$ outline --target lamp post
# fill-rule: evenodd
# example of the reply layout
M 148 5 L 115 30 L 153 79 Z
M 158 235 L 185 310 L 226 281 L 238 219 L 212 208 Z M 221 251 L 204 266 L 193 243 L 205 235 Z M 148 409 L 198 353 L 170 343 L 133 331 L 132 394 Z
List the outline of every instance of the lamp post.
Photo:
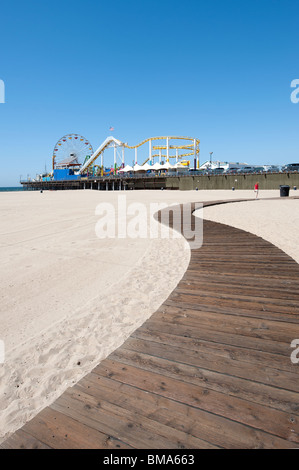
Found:
M 211 170 L 212 158 L 213 152 L 208 153 L 210 154 L 210 168 Z

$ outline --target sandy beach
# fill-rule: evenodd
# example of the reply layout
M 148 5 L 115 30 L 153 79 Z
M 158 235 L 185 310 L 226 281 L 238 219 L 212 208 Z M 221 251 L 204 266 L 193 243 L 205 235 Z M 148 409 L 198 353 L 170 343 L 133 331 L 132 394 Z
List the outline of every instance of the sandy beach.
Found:
M 1 263 L 0 273 L 1 277 L 0 338 L 5 344 L 5 362 L 0 365 L 0 442 L 57 398 L 67 388 L 79 380 L 115 349 L 163 303 L 182 277 L 189 263 L 190 251 L 187 243 L 182 237 L 156 238 L 147 237 L 143 238 L 99 238 L 95 232 L 99 219 L 98 204 L 108 204 L 115 209 L 114 215 L 121 218 L 123 214 L 118 214 L 119 195 L 125 196 L 127 205 L 139 203 L 150 213 L 150 203 L 183 203 L 199 201 L 247 198 L 253 201 L 212 207 L 204 209 L 204 218 L 231 225 L 255 233 L 279 247 L 299 262 L 299 250 L 297 245 L 299 222 L 298 214 L 299 200 L 279 198 L 278 191 L 262 191 L 257 202 L 253 191 L 110 191 L 61 191 L 0 193 L 0 208 L 2 220 L 0 237 Z M 146 224 L 152 224 L 149 216 Z M 295 196 L 295 190 L 289 196 Z

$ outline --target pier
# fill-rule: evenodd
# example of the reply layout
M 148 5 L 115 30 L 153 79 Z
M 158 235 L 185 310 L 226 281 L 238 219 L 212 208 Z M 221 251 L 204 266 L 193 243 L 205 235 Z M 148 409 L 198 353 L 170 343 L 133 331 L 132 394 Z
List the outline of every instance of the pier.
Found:
M 200 172 L 195 171 L 190 174 L 167 174 L 159 175 L 153 174 L 135 175 L 129 176 L 120 174 L 111 176 L 97 177 L 84 177 L 74 180 L 61 180 L 39 181 L 31 180 L 21 181 L 24 190 L 81 190 L 88 189 L 104 191 L 119 190 L 150 190 L 154 189 L 183 190 L 212 190 L 214 189 L 253 190 L 255 183 L 259 181 L 260 190 L 273 189 L 279 190 L 280 185 L 289 185 L 291 190 L 299 188 L 299 173 L 263 173 L 245 174 L 247 173 L 212 175 L 204 175 Z

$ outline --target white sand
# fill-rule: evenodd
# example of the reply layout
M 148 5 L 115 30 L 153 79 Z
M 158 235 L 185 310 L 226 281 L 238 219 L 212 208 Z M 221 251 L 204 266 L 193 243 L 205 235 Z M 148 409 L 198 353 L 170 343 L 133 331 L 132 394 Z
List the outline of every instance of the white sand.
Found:
M 98 239 L 95 233 L 95 226 L 100 217 L 95 214 L 96 205 L 103 202 L 112 202 L 117 209 L 118 195 L 126 196 L 128 205 L 133 202 L 144 203 L 148 209 L 150 202 L 178 203 L 182 202 L 242 198 L 254 198 L 253 191 L 129 191 L 125 192 L 71 191 L 55 192 L 0 193 L 0 212 L 1 220 L 0 241 L 1 259 L 0 276 L 1 280 L 0 339 L 4 341 L 6 355 L 4 364 L 0 364 L 0 439 L 2 440 L 53 401 L 68 387 L 74 384 L 117 347 L 161 305 L 175 287 L 183 275 L 189 263 L 190 251 L 183 238 L 157 239 L 148 238 Z M 291 206 L 298 209 L 297 201 L 256 201 L 242 204 L 252 205 L 251 216 L 244 220 L 244 228 L 255 227 L 260 218 L 258 209 L 273 203 L 273 211 L 266 211 L 267 220 L 271 222 L 274 212 L 277 225 L 279 221 L 279 207 L 285 206 L 282 213 L 286 214 Z M 237 220 L 243 211 L 238 211 L 237 204 L 205 209 L 205 213 L 219 216 L 230 210 Z M 279 197 L 279 191 L 264 191 L 261 197 Z M 278 230 L 277 235 L 283 246 L 285 238 L 283 230 Z M 265 237 L 270 226 L 267 222 L 263 213 Z M 293 238 L 288 240 L 290 247 L 295 244 Z

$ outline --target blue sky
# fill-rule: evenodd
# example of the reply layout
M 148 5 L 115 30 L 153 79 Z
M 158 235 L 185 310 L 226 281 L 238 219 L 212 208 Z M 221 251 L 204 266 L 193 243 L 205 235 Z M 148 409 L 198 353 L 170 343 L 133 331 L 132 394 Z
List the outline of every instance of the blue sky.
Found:
M 282 164 L 299 160 L 298 126 L 299 122 L 299 105 L 291 102 L 291 80 L 299 78 L 298 61 L 298 38 L 299 2 L 286 0 L 195 0 L 108 1 L 96 0 L 75 1 L 55 0 L 48 2 L 3 0 L 0 9 L 0 77 L 5 83 L 5 103 L 0 105 L 0 186 L 17 185 L 20 177 L 31 176 L 50 168 L 53 149 L 58 139 L 67 133 L 78 133 L 86 137 L 96 149 L 110 133 L 109 127 L 114 126 L 113 136 L 132 145 L 151 136 L 168 135 L 185 135 L 199 138 L 201 142 L 201 162 L 207 160 L 212 150 L 214 158 L 226 161 L 244 161 L 254 164 Z M 105 164 L 111 163 L 113 156 L 107 153 Z M 133 153 L 126 156 L 126 163 L 132 163 Z

